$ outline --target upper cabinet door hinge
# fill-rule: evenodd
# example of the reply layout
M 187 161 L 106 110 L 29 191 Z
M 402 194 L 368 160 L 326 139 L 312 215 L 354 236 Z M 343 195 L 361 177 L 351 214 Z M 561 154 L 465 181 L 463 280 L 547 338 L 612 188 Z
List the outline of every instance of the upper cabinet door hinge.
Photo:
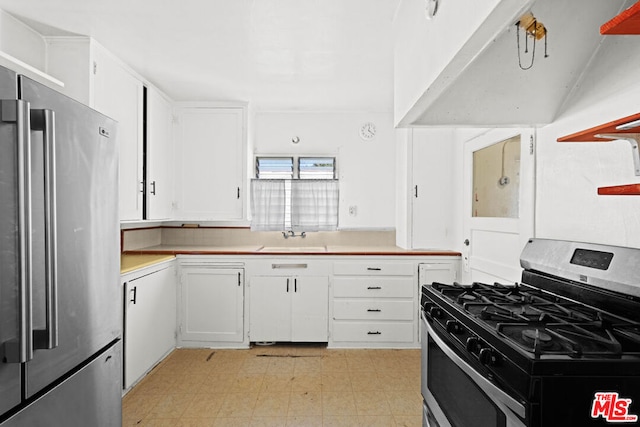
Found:
M 530 137 L 529 150 L 529 154 L 532 155 L 534 154 L 535 145 L 534 140 L 534 138 L 532 134 Z

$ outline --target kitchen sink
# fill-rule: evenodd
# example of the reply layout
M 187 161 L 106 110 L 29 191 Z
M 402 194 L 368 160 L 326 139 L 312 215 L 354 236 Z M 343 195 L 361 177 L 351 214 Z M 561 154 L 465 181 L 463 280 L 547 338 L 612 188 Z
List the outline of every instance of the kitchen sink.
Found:
M 263 252 L 321 252 L 326 252 L 326 246 L 264 246 L 258 251 Z

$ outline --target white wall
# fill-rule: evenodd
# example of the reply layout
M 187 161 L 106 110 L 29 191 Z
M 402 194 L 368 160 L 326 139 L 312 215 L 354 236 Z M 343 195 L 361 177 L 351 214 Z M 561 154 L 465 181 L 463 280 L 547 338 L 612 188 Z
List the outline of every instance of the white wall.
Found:
M 392 113 L 342 112 L 257 111 L 255 114 L 249 151 L 257 155 L 287 154 L 294 155 L 327 155 L 336 156 L 340 187 L 339 229 L 373 229 L 380 228 L 391 229 L 395 227 L 396 177 L 396 153 L 395 134 Z M 363 141 L 359 136 L 359 130 L 362 124 L 370 121 L 376 124 L 377 134 L 373 140 Z M 357 215 L 349 215 L 349 206 L 356 206 Z M 295 135 L 300 138 L 299 144 L 293 144 L 292 139 Z M 255 170 L 252 163 L 250 171 Z
M 45 70 L 46 50 L 46 45 L 42 36 L 32 29 L 3 10 L 0 10 L 0 51 L 5 53 L 39 70 Z
M 640 182 L 640 177 L 634 175 L 630 144 L 620 141 L 604 143 L 558 143 L 557 138 L 640 112 L 640 82 L 637 77 L 640 66 L 640 47 L 637 36 L 608 36 L 563 114 L 553 123 L 538 130 L 537 175 L 537 203 L 536 222 L 537 236 L 636 247 L 640 247 L 640 196 L 597 196 L 597 187 L 636 183 Z

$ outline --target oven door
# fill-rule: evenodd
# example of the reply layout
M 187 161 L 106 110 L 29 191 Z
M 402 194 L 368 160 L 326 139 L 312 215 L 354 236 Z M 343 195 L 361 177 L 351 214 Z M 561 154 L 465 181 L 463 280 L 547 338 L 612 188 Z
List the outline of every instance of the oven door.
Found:
M 445 339 L 438 336 L 422 313 L 421 318 L 421 335 L 422 357 L 421 389 L 424 403 L 423 426 L 434 427 L 524 427 L 525 407 L 503 391 L 473 368 L 447 345 Z

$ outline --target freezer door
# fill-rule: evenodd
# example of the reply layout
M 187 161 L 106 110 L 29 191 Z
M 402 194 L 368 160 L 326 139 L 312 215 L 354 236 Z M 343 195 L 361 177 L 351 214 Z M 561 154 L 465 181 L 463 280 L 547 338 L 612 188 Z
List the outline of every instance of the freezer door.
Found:
M 120 427 L 122 423 L 122 412 L 121 395 L 122 391 L 121 372 L 121 341 L 117 343 L 63 382 L 4 423 L 0 423 L 0 427 L 58 427 L 83 426 Z
M 22 298 L 23 285 L 20 259 L 21 245 L 20 227 L 21 221 L 18 203 L 19 197 L 19 155 L 18 124 L 14 119 L 6 116 L 7 111 L 3 110 L 0 125 L 0 318 L 0 415 L 20 402 L 21 381 L 19 361 L 11 361 L 6 351 L 13 351 L 20 342 L 20 311 L 19 302 Z M 2 101 L 2 105 L 8 109 L 10 102 L 17 108 L 17 100 L 9 101 L 12 94 L 15 100 L 16 75 L 0 67 L 0 97 L 8 101 Z M 9 88 L 13 84 L 13 91 Z M 23 168 L 25 163 L 23 158 Z
M 32 177 L 33 267 L 33 305 L 34 357 L 26 366 L 26 396 L 30 397 L 89 358 L 121 334 L 122 305 L 119 283 L 118 161 L 115 122 L 79 103 L 21 75 L 19 79 L 21 99 L 29 102 L 32 110 L 51 110 L 53 115 L 42 128 L 31 132 L 32 166 L 34 173 Z M 55 167 L 47 170 L 46 147 L 55 143 Z M 56 207 L 53 227 L 47 224 L 47 200 Z M 48 187 L 55 182 L 53 191 Z M 48 173 L 55 173 L 52 180 Z M 56 243 L 51 247 L 52 238 Z

